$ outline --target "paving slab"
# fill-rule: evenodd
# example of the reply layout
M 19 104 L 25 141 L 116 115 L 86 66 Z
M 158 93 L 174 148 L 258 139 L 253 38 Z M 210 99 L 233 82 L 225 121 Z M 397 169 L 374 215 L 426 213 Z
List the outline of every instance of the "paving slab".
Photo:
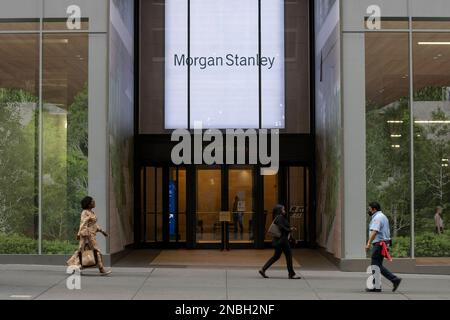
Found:
M 258 268 L 220 267 L 137 267 L 113 268 L 113 273 L 109 276 L 100 276 L 95 268 L 82 271 L 80 290 L 69 290 L 66 285 L 67 275 L 65 267 L 52 266 L 0 265 L 0 299 L 11 299 L 20 300 L 31 299 L 60 300 L 95 299 L 182 300 L 333 300 L 394 300 L 417 299 L 450 300 L 450 275 L 430 275 L 398 274 L 404 280 L 396 293 L 391 292 L 392 285 L 383 278 L 383 293 L 365 293 L 365 285 L 368 274 L 362 272 L 343 272 L 335 270 L 305 270 L 301 268 L 296 270 L 303 279 L 297 280 L 288 279 L 286 270 L 274 268 L 268 270 L 269 279 L 263 279 L 257 272 Z

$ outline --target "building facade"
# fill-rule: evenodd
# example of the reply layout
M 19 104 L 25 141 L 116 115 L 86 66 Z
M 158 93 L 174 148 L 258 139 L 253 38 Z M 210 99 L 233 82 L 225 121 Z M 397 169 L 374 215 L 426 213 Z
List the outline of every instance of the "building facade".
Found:
M 266 232 L 272 220 L 271 208 L 278 203 L 286 205 L 300 247 L 316 248 L 340 264 L 342 270 L 363 270 L 367 263 L 364 245 L 367 235 L 367 202 L 379 201 L 392 224 L 393 253 L 403 270 L 413 270 L 417 257 L 450 256 L 450 236 L 447 232 L 450 184 L 449 151 L 450 51 L 450 4 L 436 0 L 432 6 L 421 0 L 376 1 L 336 0 L 272 0 L 268 1 L 194 0 L 14 0 L 0 3 L 0 127 L 3 137 L 0 141 L 0 263 L 60 263 L 75 250 L 81 198 L 88 194 L 96 198 L 98 222 L 108 230 L 111 238 L 98 237 L 108 262 L 129 248 L 220 248 L 223 244 L 221 215 L 228 212 L 229 226 L 227 232 L 231 248 L 263 248 L 271 246 Z M 214 165 L 204 161 L 174 164 L 172 152 L 177 143 L 171 135 L 176 128 L 190 132 L 193 142 L 199 123 L 203 129 L 226 133 L 226 129 L 279 130 L 279 168 L 276 175 L 260 175 L 261 163 L 228 163 L 225 151 Z M 444 223 L 443 233 L 435 228 L 439 210 Z M 251 158 L 251 145 L 245 145 L 244 156 Z M 200 140 L 201 151 L 210 143 Z

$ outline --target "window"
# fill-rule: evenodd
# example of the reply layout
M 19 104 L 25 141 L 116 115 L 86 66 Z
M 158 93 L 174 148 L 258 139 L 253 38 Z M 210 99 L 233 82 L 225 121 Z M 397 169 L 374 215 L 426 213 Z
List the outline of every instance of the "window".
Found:
M 367 202 L 376 201 L 382 205 L 382 210 L 390 220 L 392 236 L 394 240 L 394 255 L 406 257 L 410 255 L 411 198 L 410 183 L 410 124 L 409 91 L 409 33 L 366 33 L 365 38 L 366 60 L 365 64 L 366 82 L 366 168 L 367 190 Z

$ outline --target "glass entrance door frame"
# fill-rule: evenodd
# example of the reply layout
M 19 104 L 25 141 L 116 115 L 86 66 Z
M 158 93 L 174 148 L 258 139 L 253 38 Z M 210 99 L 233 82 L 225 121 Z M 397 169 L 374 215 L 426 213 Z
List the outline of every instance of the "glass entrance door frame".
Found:
M 136 190 L 139 199 L 137 208 L 139 219 L 137 219 L 139 225 L 134 228 L 136 234 L 134 238 L 139 240 L 134 246 L 143 247 L 160 248 L 181 247 L 186 246 L 186 237 L 180 237 L 180 229 L 187 226 L 180 226 L 180 208 L 178 203 L 180 186 L 180 170 L 186 170 L 186 167 L 178 167 L 156 164 L 149 164 L 140 167 L 139 184 L 140 190 Z M 174 224 L 172 228 L 175 236 L 171 238 L 171 218 Z M 171 206 L 171 197 L 174 197 L 174 202 Z M 170 186 L 170 182 L 174 182 L 174 186 Z M 188 219 L 186 213 L 186 221 Z
M 229 176 L 230 170 L 251 169 L 253 185 L 252 190 L 252 225 L 253 237 L 252 242 L 244 243 L 230 242 L 230 249 L 251 248 L 267 248 L 272 245 L 266 238 L 267 223 L 265 223 L 264 214 L 264 176 L 260 175 L 260 166 L 230 166 L 226 165 L 216 166 L 208 166 L 190 165 L 179 167 L 185 170 L 186 176 L 185 214 L 186 218 L 183 226 L 185 230 L 185 241 L 171 241 L 169 229 L 170 225 L 169 218 L 169 185 L 170 169 L 177 166 L 165 164 L 149 164 L 141 167 L 140 171 L 147 167 L 158 167 L 162 173 L 162 211 L 162 233 L 159 241 L 149 242 L 145 241 L 145 230 L 146 222 L 142 215 L 142 210 L 145 210 L 145 190 L 141 190 L 145 184 L 142 180 L 137 183 L 138 202 L 139 219 L 135 219 L 136 223 L 135 230 L 135 247 L 166 248 L 221 249 L 221 242 L 211 243 L 200 243 L 197 239 L 197 188 L 198 184 L 196 171 L 208 169 L 220 170 L 221 183 L 220 200 L 220 211 L 232 211 L 229 192 Z M 305 202 L 304 209 L 305 220 L 303 225 L 304 229 L 304 241 L 299 241 L 299 247 L 308 246 L 315 241 L 314 236 L 314 222 L 312 208 L 312 202 L 314 198 L 314 192 L 310 189 L 312 176 L 310 168 L 301 164 L 281 165 L 277 177 L 277 202 L 285 205 L 289 211 L 289 181 L 288 177 L 289 167 L 303 167 L 308 172 L 303 182 L 305 186 L 304 190 L 309 189 L 309 193 L 304 195 Z M 266 220 L 272 217 L 271 208 L 266 208 L 267 213 Z M 176 225 L 176 234 L 181 226 Z M 229 239 L 233 241 L 233 234 L 230 234 Z M 181 223 L 178 216 L 175 223 Z M 179 210 L 178 202 L 175 210 Z
M 198 172 L 202 170 L 215 170 L 220 171 L 220 207 L 216 208 L 218 218 L 220 211 L 226 211 L 230 212 L 231 220 L 229 224 L 230 249 L 245 248 L 256 248 L 261 246 L 261 241 L 259 241 L 260 233 L 258 230 L 260 226 L 259 207 L 257 199 L 258 199 L 257 186 L 258 186 L 257 175 L 259 168 L 255 166 L 241 165 L 223 165 L 219 166 L 197 166 L 193 167 L 195 179 L 195 183 L 189 184 L 194 191 L 194 196 L 190 198 L 195 202 L 192 207 L 194 209 L 191 216 L 193 218 L 195 227 L 191 229 L 193 242 L 191 244 L 193 248 L 218 249 L 222 247 L 222 240 L 220 236 L 221 232 L 221 225 L 218 219 L 212 226 L 205 225 L 203 220 L 200 227 L 197 212 L 197 200 L 199 196 L 205 196 L 197 194 L 199 184 L 198 177 Z M 248 207 L 249 210 L 244 210 L 243 215 L 247 214 L 245 221 L 252 220 L 251 225 L 252 230 L 249 230 L 250 224 L 244 226 L 247 239 L 238 240 L 234 238 L 234 224 L 233 205 L 230 201 L 230 172 L 236 170 L 245 170 L 245 175 L 248 175 L 248 170 L 250 170 L 251 188 L 250 196 L 251 202 L 251 208 Z M 200 240 L 197 233 L 199 227 L 209 228 L 217 235 L 215 240 L 209 241 Z M 251 213 L 251 217 L 247 216 Z

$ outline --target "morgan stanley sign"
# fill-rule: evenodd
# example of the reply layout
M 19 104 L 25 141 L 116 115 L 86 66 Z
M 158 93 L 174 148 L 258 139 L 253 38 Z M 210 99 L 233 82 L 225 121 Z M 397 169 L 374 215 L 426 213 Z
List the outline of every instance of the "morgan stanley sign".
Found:
M 201 122 L 204 129 L 251 128 L 282 129 L 285 125 L 285 80 L 284 0 L 190 0 L 188 9 L 188 0 L 166 0 L 165 13 L 165 129 L 193 128 L 195 122 Z
M 210 137 L 212 142 L 239 141 L 257 142 L 258 152 L 244 146 L 236 147 L 238 163 L 243 159 L 239 152 L 247 149 L 250 165 L 258 155 L 260 164 L 265 165 L 278 161 L 278 129 L 285 128 L 285 85 L 284 0 L 166 0 L 165 13 L 165 129 L 194 129 L 194 144 L 200 128 L 208 130 L 200 139 L 204 141 Z M 184 155 L 184 151 L 189 152 L 185 133 L 176 130 L 172 136 L 173 141 L 183 140 L 186 144 L 172 151 L 172 159 L 175 164 L 187 163 L 187 153 L 181 158 L 173 157 L 176 153 Z M 227 147 L 215 145 L 213 154 L 219 149 L 226 152 L 227 165 L 231 156 L 230 143 Z M 194 163 L 202 157 L 205 164 L 211 161 L 201 150 L 199 156 L 194 146 Z M 213 163 L 221 164 L 218 155 Z M 264 142 L 272 146 L 261 149 Z M 210 131 L 216 129 L 229 129 L 225 131 Z M 270 140 L 261 136 L 270 135 Z M 267 158 L 269 148 L 271 157 Z M 246 138 L 239 138 L 242 134 Z

